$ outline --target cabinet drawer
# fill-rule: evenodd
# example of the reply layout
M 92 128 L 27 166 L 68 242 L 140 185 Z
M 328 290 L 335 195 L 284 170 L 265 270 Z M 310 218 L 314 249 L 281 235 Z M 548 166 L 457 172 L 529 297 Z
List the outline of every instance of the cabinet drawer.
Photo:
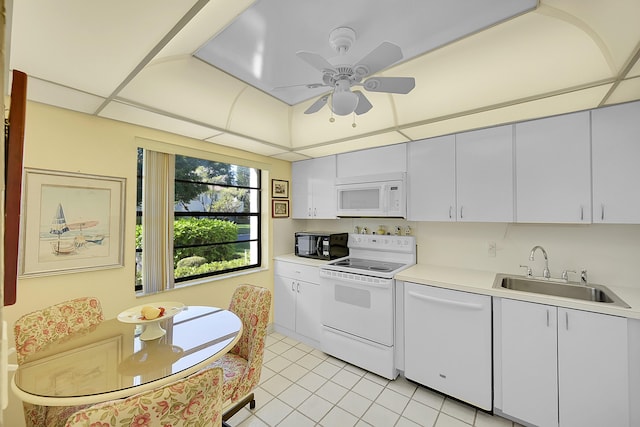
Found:
M 313 283 L 319 283 L 319 268 L 317 267 L 294 263 L 279 261 L 275 262 L 274 270 L 275 274 L 281 276 L 305 281 Z

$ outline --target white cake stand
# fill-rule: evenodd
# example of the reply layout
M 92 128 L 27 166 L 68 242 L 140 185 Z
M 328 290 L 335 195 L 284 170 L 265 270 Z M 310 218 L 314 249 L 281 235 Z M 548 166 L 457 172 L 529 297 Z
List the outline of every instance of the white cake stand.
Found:
M 184 308 L 184 304 L 177 302 L 159 302 L 155 303 L 150 303 L 133 307 L 122 312 L 117 317 L 118 320 L 124 323 L 130 323 L 143 326 L 143 331 L 140 336 L 140 339 L 145 341 L 157 339 L 165 335 L 166 331 L 161 327 L 160 322 L 170 318 L 181 312 Z M 163 307 L 165 310 L 162 316 L 151 320 L 144 319 L 141 312 L 142 308 L 147 306 L 150 306 L 158 308 Z

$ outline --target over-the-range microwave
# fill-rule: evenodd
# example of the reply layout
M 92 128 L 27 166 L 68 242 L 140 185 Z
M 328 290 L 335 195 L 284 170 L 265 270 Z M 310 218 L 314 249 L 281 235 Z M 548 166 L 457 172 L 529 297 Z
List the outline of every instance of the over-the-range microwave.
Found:
M 336 178 L 337 204 L 337 217 L 381 217 L 406 218 L 406 173 L 388 173 L 386 174 Z

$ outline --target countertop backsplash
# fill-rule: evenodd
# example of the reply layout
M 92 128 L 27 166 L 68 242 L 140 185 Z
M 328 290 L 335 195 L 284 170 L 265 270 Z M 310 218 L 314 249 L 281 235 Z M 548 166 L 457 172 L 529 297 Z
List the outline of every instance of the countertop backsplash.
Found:
M 369 232 L 378 230 L 380 225 L 385 226 L 387 231 L 392 233 L 397 225 L 404 231 L 408 225 L 412 234 L 417 239 L 417 263 L 518 274 L 524 274 L 525 270 L 520 265 L 531 266 L 534 275 L 541 275 L 544 265 L 541 255 L 534 261 L 529 261 L 529 254 L 534 245 L 544 246 L 549 258 L 549 267 L 552 277 L 560 277 L 563 270 L 576 270 L 587 269 L 590 282 L 609 286 L 640 288 L 640 282 L 637 267 L 640 257 L 640 225 L 600 225 L 530 224 L 439 222 L 414 222 L 396 219 L 351 218 L 332 220 L 292 220 L 289 229 L 293 229 L 289 243 L 278 243 L 281 253 L 273 252 L 277 255 L 293 252 L 293 231 L 316 230 L 353 233 L 355 228 L 367 227 Z M 274 232 L 274 238 L 277 242 L 288 236 Z M 569 280 L 576 281 L 580 278 L 570 273 Z

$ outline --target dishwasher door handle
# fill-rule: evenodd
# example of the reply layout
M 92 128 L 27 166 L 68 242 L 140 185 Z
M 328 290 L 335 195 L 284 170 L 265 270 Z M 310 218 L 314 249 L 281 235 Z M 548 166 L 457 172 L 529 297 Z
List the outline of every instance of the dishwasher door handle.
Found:
M 485 307 L 480 304 L 463 302 L 424 295 L 415 292 L 409 291 L 408 293 L 409 295 L 418 299 L 430 302 L 462 308 L 472 310 L 481 310 Z

